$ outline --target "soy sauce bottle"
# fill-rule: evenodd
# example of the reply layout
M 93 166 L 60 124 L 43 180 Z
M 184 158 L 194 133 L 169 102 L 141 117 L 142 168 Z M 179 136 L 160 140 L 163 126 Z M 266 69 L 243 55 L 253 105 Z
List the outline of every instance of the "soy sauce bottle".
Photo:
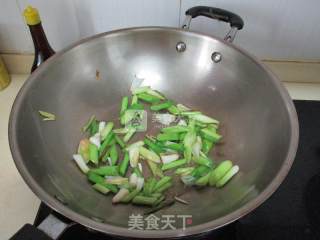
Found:
M 50 57 L 55 53 L 53 49 L 51 47 L 47 39 L 44 31 L 42 26 L 40 16 L 37 9 L 30 6 L 29 6 L 24 10 L 23 14 L 30 31 L 34 45 L 35 55 L 31 71 L 32 72 L 42 63 Z

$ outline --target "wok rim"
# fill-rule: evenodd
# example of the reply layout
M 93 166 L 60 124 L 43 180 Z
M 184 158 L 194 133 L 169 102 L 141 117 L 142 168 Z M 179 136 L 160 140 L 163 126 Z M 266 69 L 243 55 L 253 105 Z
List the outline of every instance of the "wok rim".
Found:
M 199 32 L 169 27 L 135 27 L 131 28 L 120 29 L 99 34 L 80 40 L 58 52 L 50 58 L 34 71 L 25 82 L 19 91 L 16 97 L 12 107 L 9 119 L 8 136 L 9 134 L 9 144 L 13 159 L 20 174 L 29 187 L 37 197 L 57 212 L 76 222 L 95 230 L 108 234 L 125 237 L 144 238 L 173 238 L 201 234 L 217 229 L 237 220 L 255 209 L 268 199 L 278 188 L 287 175 L 294 161 L 298 146 L 299 138 L 299 129 L 298 118 L 295 107 L 292 100 L 287 91 L 275 75 L 261 62 L 258 59 L 239 47 L 224 41 L 217 37 Z M 180 229 L 176 230 L 128 230 L 127 228 L 115 226 L 107 223 L 102 223 L 95 221 L 76 212 L 64 205 L 44 190 L 35 180 L 25 166 L 21 153 L 18 147 L 17 132 L 17 118 L 19 110 L 32 82 L 42 72 L 46 71 L 49 65 L 59 59 L 59 57 L 68 51 L 82 45 L 84 43 L 103 37 L 114 34 L 121 34 L 133 31 L 153 31 L 156 30 L 162 30 L 178 32 L 185 34 L 210 38 L 218 41 L 240 52 L 262 68 L 269 76 L 274 86 L 279 92 L 287 110 L 289 117 L 289 122 L 291 129 L 291 135 L 289 147 L 286 158 L 276 176 L 260 194 L 238 209 L 226 215 L 205 223 L 188 227 L 184 230 Z

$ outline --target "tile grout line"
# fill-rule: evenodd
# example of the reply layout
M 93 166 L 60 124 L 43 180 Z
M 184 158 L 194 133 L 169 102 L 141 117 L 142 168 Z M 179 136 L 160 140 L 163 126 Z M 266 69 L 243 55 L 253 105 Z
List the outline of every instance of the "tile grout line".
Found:
M 179 0 L 179 10 L 178 21 L 179 27 L 178 25 L 179 29 L 181 25 L 181 12 L 182 4 L 182 0 Z

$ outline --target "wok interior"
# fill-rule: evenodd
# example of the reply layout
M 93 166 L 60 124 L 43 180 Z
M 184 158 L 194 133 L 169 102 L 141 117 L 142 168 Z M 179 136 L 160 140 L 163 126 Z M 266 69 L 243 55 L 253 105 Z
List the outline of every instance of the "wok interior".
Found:
M 128 205 L 111 205 L 111 195 L 105 196 L 95 192 L 71 159 L 82 136 L 80 129 L 90 116 L 94 114 L 101 120 L 117 120 L 121 97 L 129 94 L 130 85 L 135 76 L 146 78 L 144 83 L 162 92 L 169 98 L 203 112 L 220 120 L 223 143 L 216 148 L 213 155 L 216 160 L 230 159 L 240 167 L 240 173 L 225 187 L 218 190 L 211 188 L 190 191 L 182 197 L 188 201 L 189 205 L 176 204 L 157 214 L 190 214 L 193 218 L 193 226 L 217 219 L 233 212 L 253 199 L 267 187 L 279 172 L 286 158 L 289 147 L 291 130 L 288 111 L 282 97 L 267 73 L 258 65 L 240 52 L 214 39 L 196 34 L 174 30 L 142 29 L 115 33 L 100 37 L 73 48 L 41 68 L 32 77 L 33 81 L 27 85 L 28 91 L 24 90 L 23 103 L 19 107 L 18 119 L 16 127 L 18 144 L 25 166 L 39 186 L 52 197 L 56 196 L 64 201 L 70 209 L 86 217 L 103 219 L 105 223 L 126 228 L 128 223 L 128 216 L 134 213 L 142 213 L 144 208 Z M 37 110 L 42 110 L 55 113 L 57 120 L 53 122 L 42 122 L 38 115 Z M 214 64 L 210 55 L 216 51 L 222 53 L 222 61 Z M 186 42 L 187 48 L 185 52 L 179 53 L 175 48 L 178 41 Z M 100 71 L 100 79 L 96 80 L 96 70 Z

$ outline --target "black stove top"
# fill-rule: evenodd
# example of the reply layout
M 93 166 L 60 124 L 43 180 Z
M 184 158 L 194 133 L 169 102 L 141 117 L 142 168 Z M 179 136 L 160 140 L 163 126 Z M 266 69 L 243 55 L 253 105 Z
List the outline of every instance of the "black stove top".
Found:
M 293 165 L 287 177 L 278 190 L 263 204 L 251 213 L 237 221 L 225 227 L 207 234 L 190 238 L 188 239 L 249 240 L 255 239 L 264 240 L 273 240 L 277 239 L 286 240 L 311 240 L 320 239 L 320 101 L 294 101 L 298 113 L 300 128 L 300 140 L 297 154 Z M 84 239 L 89 240 L 111 240 L 116 238 L 99 233 L 93 232 L 82 226 L 75 225 L 67 230 L 58 240 L 75 239 L 80 240 Z M 36 227 L 52 210 L 41 204 L 35 223 Z

